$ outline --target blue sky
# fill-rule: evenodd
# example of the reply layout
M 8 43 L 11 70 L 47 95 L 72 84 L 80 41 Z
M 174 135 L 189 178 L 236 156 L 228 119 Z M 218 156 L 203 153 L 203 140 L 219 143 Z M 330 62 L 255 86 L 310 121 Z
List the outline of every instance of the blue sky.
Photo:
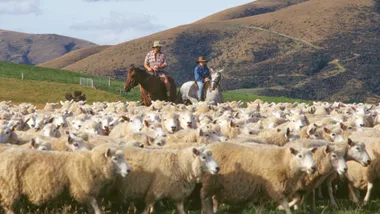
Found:
M 100 44 L 116 44 L 180 25 L 191 23 L 213 13 L 232 7 L 251 2 L 254 0 L 188 0 L 186 1 L 180 0 L 72 0 L 0 0 L 0 29 L 17 31 L 29 33 L 52 33 L 74 37 L 91 41 Z

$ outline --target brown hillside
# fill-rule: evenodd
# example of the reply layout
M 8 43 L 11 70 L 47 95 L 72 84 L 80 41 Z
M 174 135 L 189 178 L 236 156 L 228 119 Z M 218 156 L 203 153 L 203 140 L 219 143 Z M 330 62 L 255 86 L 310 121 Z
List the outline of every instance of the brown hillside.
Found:
M 100 52 L 109 47 L 111 46 L 109 45 L 103 45 L 101 46 L 97 46 L 85 48 L 70 52 L 62 56 L 52 60 L 39 64 L 38 65 L 38 66 L 43 67 L 55 68 L 59 69 L 67 66 L 85 58 L 92 55 Z
M 0 30 L 0 61 L 7 61 L 17 63 L 25 64 L 29 64 L 33 65 L 48 61 L 61 56 L 71 51 L 83 48 L 96 46 L 96 44 L 87 41 L 59 35 L 53 34 L 29 34 L 10 31 Z
M 262 88 L 262 95 L 282 95 L 305 99 L 317 99 L 351 101 L 360 101 L 369 100 L 380 92 L 380 59 L 376 56 L 380 48 L 380 15 L 375 10 L 373 0 L 310 0 L 279 9 L 273 12 L 214 22 L 200 22 L 171 29 L 132 41 L 113 46 L 68 66 L 63 69 L 101 75 L 117 75 L 130 64 L 142 65 L 146 53 L 150 50 L 153 40 L 162 40 L 165 44 L 164 53 L 168 56 L 170 65 L 167 70 L 170 75 L 174 76 L 178 84 L 192 79 L 195 60 L 199 55 L 205 55 L 211 59 L 209 63 L 210 67 L 225 68 L 223 88 L 227 89 L 246 88 Z
M 240 18 L 252 16 L 273 12 L 280 9 L 309 0 L 274 0 L 270 1 L 268 0 L 260 1 L 261 0 L 249 3 L 235 7 L 231 8 L 225 10 L 211 15 L 195 22 L 197 24 L 201 23 L 212 22 L 225 21 Z

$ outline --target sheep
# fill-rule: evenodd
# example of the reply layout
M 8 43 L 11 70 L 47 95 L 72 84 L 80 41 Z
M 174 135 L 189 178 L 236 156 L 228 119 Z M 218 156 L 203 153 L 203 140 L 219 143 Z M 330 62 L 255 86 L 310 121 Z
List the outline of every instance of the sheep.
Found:
M 289 207 L 291 207 L 299 202 L 301 198 L 300 195 L 304 192 L 303 198 L 300 203 L 303 204 L 304 199 L 312 192 L 324 181 L 335 171 L 340 175 L 342 175 L 347 171 L 347 167 L 346 162 L 344 158 L 346 154 L 346 147 L 335 146 L 328 144 L 318 148 L 316 152 L 313 155 L 313 159 L 317 166 L 317 171 L 313 175 L 309 175 L 300 180 L 297 184 L 297 192 L 293 197 L 293 201 L 289 202 Z M 302 143 L 292 143 L 289 145 L 285 145 L 288 146 L 302 146 Z M 315 210 L 315 198 L 313 197 L 312 209 Z
M 378 157 L 380 152 L 379 142 L 364 142 L 365 145 L 371 159 L 371 163 L 368 167 L 364 167 L 356 162 L 350 161 L 347 163 L 349 168 L 347 174 L 346 172 L 346 177 L 349 183 L 349 189 L 353 199 L 354 203 L 359 203 L 358 196 L 354 190 L 354 188 L 363 189 L 367 188 L 365 197 L 363 201 L 364 205 L 368 203 L 371 195 L 371 192 L 374 186 L 374 181 L 378 179 L 380 175 L 379 175 L 378 171 L 379 163 Z
M 51 144 L 54 151 L 88 151 L 92 149 L 92 146 L 84 141 L 81 137 L 79 137 L 72 133 L 70 133 L 66 136 L 64 136 L 58 139 L 53 139 L 55 138 L 50 139 Z
M 207 214 L 212 213 L 211 198 L 213 195 L 218 202 L 233 204 L 251 202 L 260 202 L 261 206 L 257 212 L 261 213 L 265 204 L 270 200 L 278 201 L 285 209 L 287 214 L 291 213 L 288 204 L 287 197 L 291 196 L 296 190 L 293 186 L 307 174 L 312 174 L 316 171 L 316 166 L 312 158 L 312 152 L 315 152 L 316 148 L 309 149 L 301 148 L 297 149 L 293 148 L 284 148 L 264 145 L 250 146 L 246 146 L 228 143 L 209 144 L 207 147 L 212 150 L 216 161 L 221 164 L 222 168 L 218 174 L 213 176 L 207 176 L 203 179 L 201 192 L 202 208 L 202 212 Z
M 19 143 L 19 139 L 16 133 L 15 134 L 16 125 L 12 127 L 4 126 L 0 126 L 0 144 L 6 143 L 10 143 L 17 144 Z
M 120 180 L 119 178 L 114 186 L 118 189 L 111 195 L 120 193 L 123 195 L 120 197 L 130 201 L 142 200 L 146 203 L 146 207 L 143 213 L 147 213 L 152 210 L 156 201 L 166 198 L 175 201 L 179 214 L 185 214 L 183 203 L 186 198 L 191 194 L 196 184 L 200 182 L 206 173 L 217 174 L 220 168 L 217 162 L 213 159 L 212 152 L 204 147 L 200 148 L 193 147 L 181 150 L 155 150 L 143 149 L 132 147 L 125 147 L 124 150 L 126 160 L 130 165 L 134 171 L 127 178 Z
M 168 112 L 162 116 L 162 127 L 165 133 L 170 134 L 172 134 L 178 131 L 180 128 L 178 117 L 178 116 L 176 113 L 172 112 Z
M 196 121 L 194 115 L 190 112 L 186 111 L 188 112 L 181 112 L 179 115 L 179 123 L 182 129 L 196 129 Z
M 217 142 L 221 142 L 219 136 L 217 136 L 216 132 L 210 131 L 204 131 L 201 129 L 193 130 L 195 129 L 185 129 L 179 131 L 172 135 L 168 136 L 167 141 L 167 143 L 176 143 L 181 142 L 188 143 L 192 142 L 203 143 Z
M 50 152 L 20 149 L 10 149 L 1 153 L 0 164 L 0 191 L 1 205 L 7 213 L 14 213 L 13 208 L 14 204 L 19 200 L 21 196 L 25 196 L 30 203 L 39 206 L 46 203 L 50 200 L 54 199 L 61 195 L 66 188 L 72 197 L 77 201 L 81 203 L 87 204 L 92 207 L 96 214 L 100 214 L 104 212 L 100 209 L 96 199 L 102 187 L 114 179 L 118 173 L 124 178 L 130 171 L 130 169 L 124 158 L 124 152 L 119 149 L 117 145 L 107 144 L 96 147 L 90 152 L 86 151 L 73 153 L 61 152 Z
M 270 129 L 259 132 L 260 133 L 256 136 L 249 136 L 249 140 L 247 141 L 252 141 L 257 142 L 263 144 L 270 144 L 280 146 L 284 146 L 288 141 L 289 143 L 290 135 L 290 129 L 288 128 L 284 131 L 283 131 L 280 129 L 278 129 L 274 130 Z
M 129 118 L 130 117 L 123 117 L 125 121 L 125 122 L 119 124 L 113 128 L 109 135 L 110 137 L 117 138 L 121 138 L 131 133 L 136 133 L 141 131 L 144 126 L 143 124 L 142 117 L 141 115 L 136 115 Z

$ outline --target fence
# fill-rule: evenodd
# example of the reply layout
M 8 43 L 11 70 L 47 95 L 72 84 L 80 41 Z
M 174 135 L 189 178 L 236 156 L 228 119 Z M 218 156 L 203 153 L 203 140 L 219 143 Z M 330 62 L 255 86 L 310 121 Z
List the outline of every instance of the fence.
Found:
M 87 87 L 89 87 L 93 89 L 95 88 L 94 86 L 94 82 L 92 78 L 82 78 L 81 76 L 80 81 L 80 85 Z

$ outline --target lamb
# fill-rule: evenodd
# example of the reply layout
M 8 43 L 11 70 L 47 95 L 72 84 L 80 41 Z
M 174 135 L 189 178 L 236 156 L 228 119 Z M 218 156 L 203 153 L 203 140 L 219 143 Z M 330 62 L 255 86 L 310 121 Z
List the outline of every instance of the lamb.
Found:
M 183 203 L 186 198 L 191 194 L 196 184 L 200 182 L 206 173 L 217 174 L 220 168 L 218 164 L 213 158 L 212 153 L 209 149 L 203 148 L 196 148 L 194 147 L 181 150 L 157 150 L 141 149 L 133 147 L 125 147 L 124 150 L 126 160 L 134 170 L 126 179 L 118 180 L 115 186 L 118 189 L 113 194 L 122 193 L 121 197 L 131 201 L 140 200 L 144 200 L 146 204 L 145 213 L 152 211 L 154 203 L 159 200 L 166 198 L 175 201 L 179 214 L 185 214 Z
M 270 144 L 279 146 L 283 146 L 287 143 L 289 142 L 290 136 L 290 129 L 288 128 L 284 131 L 283 131 L 280 129 L 273 130 L 271 129 L 261 131 L 257 136 L 249 136 L 248 141 L 251 141 L 263 144 Z M 244 141 L 247 142 L 247 141 L 248 140 Z
M 53 139 L 55 138 L 50 139 L 51 144 L 54 151 L 88 151 L 92 149 L 92 146 L 84 141 L 81 137 L 79 137 L 72 133 L 70 133 L 66 136 L 64 136 L 58 139 Z
M 285 209 L 287 214 L 291 213 L 288 204 L 287 197 L 291 196 L 296 190 L 294 185 L 307 174 L 313 174 L 317 169 L 312 157 L 312 152 L 315 152 L 316 148 L 308 149 L 302 148 L 296 149 L 291 147 L 286 148 L 262 145 L 252 146 L 246 146 L 228 143 L 209 144 L 207 147 L 213 151 L 215 160 L 220 163 L 222 167 L 219 174 L 212 176 L 207 176 L 203 179 L 201 192 L 202 208 L 202 212 L 208 214 L 212 214 L 212 203 L 211 198 L 213 195 L 218 202 L 233 204 L 251 202 L 260 202 L 261 205 L 257 213 L 263 212 L 263 207 L 268 201 L 273 200 L 281 204 Z
M 21 196 L 25 196 L 30 203 L 39 206 L 46 203 L 50 200 L 57 198 L 67 189 L 72 197 L 80 203 L 87 204 L 92 207 L 96 214 L 100 214 L 104 212 L 100 209 L 96 199 L 102 187 L 114 179 L 118 173 L 124 178 L 130 171 L 130 169 L 124 158 L 124 152 L 115 145 L 107 144 L 96 147 L 90 152 L 87 151 L 71 153 L 67 152 L 50 152 L 20 149 L 9 149 L 1 154 L 0 163 L 0 192 L 1 204 L 7 213 L 14 213 L 14 204 L 19 200 Z

